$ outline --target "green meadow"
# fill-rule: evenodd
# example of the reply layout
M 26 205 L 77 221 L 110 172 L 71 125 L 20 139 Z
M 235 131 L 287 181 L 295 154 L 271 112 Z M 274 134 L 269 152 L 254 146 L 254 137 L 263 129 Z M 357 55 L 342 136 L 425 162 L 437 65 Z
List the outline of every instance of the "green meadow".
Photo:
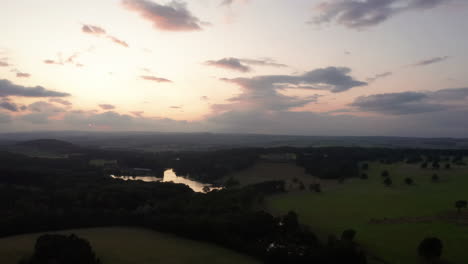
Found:
M 144 264 L 153 264 L 157 263 L 174 264 L 189 264 L 210 263 L 233 264 L 240 263 L 250 264 L 259 263 L 251 258 L 217 246 L 212 244 L 194 241 L 177 237 L 172 235 L 160 233 L 151 230 L 131 228 L 94 228 L 92 229 L 83 229 L 62 231 L 56 233 L 69 234 L 73 233 L 81 237 L 87 239 L 91 244 L 98 257 L 102 260 L 103 264 L 131 264 L 135 263 Z M 32 254 L 35 241 L 40 234 L 26 234 L 0 239 L 0 263 L 5 264 L 16 264 L 23 257 Z
M 390 263 L 399 264 L 417 263 L 417 246 L 424 237 L 431 236 L 436 236 L 443 240 L 444 245 L 443 258 L 454 263 L 468 263 L 468 225 L 455 221 L 456 211 L 454 205 L 456 200 L 468 200 L 468 167 L 460 167 L 454 166 L 450 169 L 423 169 L 418 165 L 413 165 L 401 163 L 389 165 L 377 163 L 369 163 L 368 180 L 358 179 L 347 180 L 343 184 L 325 185 L 323 193 L 315 193 L 308 191 L 298 191 L 272 196 L 267 199 L 267 208 L 273 212 L 281 213 L 293 210 L 297 212 L 301 222 L 310 226 L 323 240 L 330 234 L 335 234 L 339 236 L 344 229 L 351 228 L 357 230 L 357 239 L 370 253 L 379 257 Z M 382 170 L 388 170 L 393 183 L 390 187 L 385 186 L 381 174 Z M 430 177 L 437 173 L 441 181 L 433 183 Z M 413 179 L 414 185 L 407 185 L 404 180 L 408 177 Z M 379 223 L 371 222 L 371 219 L 390 220 Z M 422 218 L 429 221 L 417 221 Z

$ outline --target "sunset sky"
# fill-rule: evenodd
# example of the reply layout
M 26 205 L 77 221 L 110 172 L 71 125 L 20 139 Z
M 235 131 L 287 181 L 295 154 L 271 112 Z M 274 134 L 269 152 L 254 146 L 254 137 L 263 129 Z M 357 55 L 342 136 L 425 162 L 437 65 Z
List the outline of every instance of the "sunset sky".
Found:
M 184 1 L 152 0 L 0 0 L 0 132 L 59 130 L 258 133 L 266 134 L 380 136 L 468 137 L 468 0 L 188 0 Z

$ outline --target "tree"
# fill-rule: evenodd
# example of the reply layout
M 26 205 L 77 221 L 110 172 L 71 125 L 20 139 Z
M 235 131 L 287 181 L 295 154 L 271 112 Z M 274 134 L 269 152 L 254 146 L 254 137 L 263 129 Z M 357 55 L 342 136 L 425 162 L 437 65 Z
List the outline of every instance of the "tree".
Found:
M 381 176 L 384 177 L 389 177 L 389 172 L 387 170 L 383 170 L 385 171 L 382 171 Z
M 321 191 L 321 186 L 318 182 L 317 184 L 310 184 L 309 189 L 311 190 L 309 191 L 314 191 L 318 193 L 322 192 Z
M 446 164 L 445 165 L 445 169 L 451 169 L 451 165 L 448 163 Z
M 461 212 L 461 209 L 466 208 L 467 208 L 468 204 L 468 202 L 465 200 L 459 200 L 455 202 L 455 207 L 457 208 L 457 212 L 460 216 Z
M 384 183 L 387 187 L 388 186 L 392 185 L 392 180 L 391 179 L 387 177 L 386 179 L 385 177 Z
M 302 190 L 300 191 L 305 190 L 305 186 L 303 182 L 301 181 L 299 181 L 298 185 L 299 183 L 299 190 Z
M 405 179 L 405 183 L 408 185 L 412 185 L 414 183 L 413 179 L 412 179 L 408 177 L 406 178 Z
M 430 237 L 423 239 L 420 243 L 418 247 L 418 254 L 422 261 L 425 261 L 422 263 L 436 263 L 440 258 L 442 254 L 443 245 L 441 240 L 435 237 Z
M 368 163 L 364 163 L 363 165 L 362 163 L 361 169 L 364 170 L 368 170 L 369 168 L 369 164 Z
M 432 164 L 432 168 L 435 169 L 439 169 L 440 167 L 440 165 L 438 161 L 434 161 Z
M 439 176 L 437 174 L 433 174 L 431 178 L 433 182 L 438 182 L 439 180 Z
M 64 235 L 51 235 L 47 234 L 39 237 L 36 242 L 33 256 L 29 260 L 22 262 L 26 264 L 47 264 L 52 263 L 83 264 L 99 264 L 100 260 L 96 256 L 91 247 L 88 241 L 78 237 L 73 234 L 68 236 Z
M 360 178 L 363 179 L 368 179 L 368 175 L 366 173 L 362 173 Z
M 423 169 L 426 169 L 428 167 L 428 163 L 427 162 L 423 162 L 421 165 L 422 170 Z

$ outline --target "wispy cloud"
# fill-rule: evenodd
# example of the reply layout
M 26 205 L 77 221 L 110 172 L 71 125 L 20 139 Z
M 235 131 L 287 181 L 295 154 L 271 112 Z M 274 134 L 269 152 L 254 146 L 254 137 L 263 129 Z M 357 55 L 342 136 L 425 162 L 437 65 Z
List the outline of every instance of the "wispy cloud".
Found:
M 322 24 L 334 21 L 349 28 L 358 28 L 356 29 L 375 26 L 383 22 L 400 13 L 409 11 L 422 10 L 438 7 L 445 3 L 449 2 L 450 0 L 373 0 L 329 0 L 319 4 L 316 9 L 320 14 L 316 16 L 308 23 L 315 24 Z
M 167 31 L 194 31 L 201 30 L 204 23 L 198 18 L 193 15 L 187 8 L 185 2 L 173 0 L 165 5 L 145 0 L 123 0 L 122 3 L 126 9 L 137 13 L 145 19 L 153 23 L 154 28 Z
M 16 73 L 16 77 L 21 78 L 27 78 L 31 77 L 31 74 L 28 73 L 18 72 Z
M 210 60 L 205 62 L 206 65 L 226 69 L 242 72 L 249 72 L 252 70 L 251 65 L 259 66 L 282 67 L 288 67 L 284 64 L 278 63 L 272 59 L 266 58 L 268 59 L 243 59 L 231 57 L 227 58 L 223 58 L 218 60 Z
M 366 81 L 369 82 L 373 82 L 379 79 L 385 78 L 390 76 L 394 74 L 391 72 L 385 72 L 383 73 L 377 74 L 372 77 L 367 78 Z
M 171 83 L 172 81 L 167 79 L 154 76 L 147 75 L 143 75 L 139 77 L 144 80 L 152 81 L 160 83 Z
M 113 105 L 109 104 L 99 104 L 99 107 L 104 110 L 111 110 L 117 108 Z
M 107 31 L 101 27 L 93 25 L 85 24 L 84 24 L 81 29 L 83 33 L 84 33 L 100 37 L 104 37 L 109 39 L 113 42 L 124 47 L 129 47 L 128 43 L 122 40 L 111 35 L 107 34 Z
M 427 59 L 417 62 L 413 64 L 411 65 L 417 67 L 420 66 L 425 66 L 437 63 L 442 62 L 450 58 L 449 56 L 445 56 L 441 57 L 435 57 Z

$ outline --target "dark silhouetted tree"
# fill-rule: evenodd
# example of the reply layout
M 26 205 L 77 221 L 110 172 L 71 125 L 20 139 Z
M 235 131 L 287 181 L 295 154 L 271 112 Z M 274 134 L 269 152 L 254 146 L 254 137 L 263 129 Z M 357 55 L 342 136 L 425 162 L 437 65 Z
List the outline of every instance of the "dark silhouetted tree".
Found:
M 47 234 L 39 237 L 36 242 L 34 253 L 30 260 L 22 262 L 26 264 L 49 264 L 53 263 L 60 264 L 99 264 L 100 262 L 93 251 L 89 242 L 74 235 L 73 234 L 68 236 L 64 235 L 51 235 Z
M 422 170 L 423 169 L 426 169 L 428 167 L 428 163 L 427 162 L 423 162 L 421 165 Z
M 384 177 L 389 177 L 389 172 L 387 170 L 383 170 L 385 171 L 382 171 L 381 176 Z
M 385 177 L 384 184 L 387 186 L 391 186 L 392 184 L 392 180 L 391 179 L 387 177 L 386 179 Z
M 364 163 L 363 165 L 362 163 L 361 169 L 364 170 L 368 170 L 369 168 L 369 164 L 368 163 Z
M 451 169 L 451 164 L 447 163 L 446 165 L 445 163 L 445 169 Z
M 460 209 L 467 208 L 468 202 L 465 200 L 459 200 L 455 202 L 455 207 L 457 210 L 457 212 L 460 216 L 461 211 L 462 210 Z
M 406 178 L 404 179 L 406 180 L 404 180 L 407 185 L 413 185 L 414 183 L 413 179 L 412 179 L 408 177 Z
M 423 262 L 421 263 L 428 263 L 426 264 L 433 263 L 439 263 L 438 261 L 440 260 L 442 253 L 443 245 L 441 240 L 435 237 L 428 237 L 421 241 L 418 247 L 418 254 L 421 259 Z
M 439 180 L 439 176 L 437 174 L 433 174 L 431 178 L 432 181 L 434 182 L 438 182 Z
M 362 173 L 360 178 L 363 179 L 368 179 L 368 175 L 366 173 Z

